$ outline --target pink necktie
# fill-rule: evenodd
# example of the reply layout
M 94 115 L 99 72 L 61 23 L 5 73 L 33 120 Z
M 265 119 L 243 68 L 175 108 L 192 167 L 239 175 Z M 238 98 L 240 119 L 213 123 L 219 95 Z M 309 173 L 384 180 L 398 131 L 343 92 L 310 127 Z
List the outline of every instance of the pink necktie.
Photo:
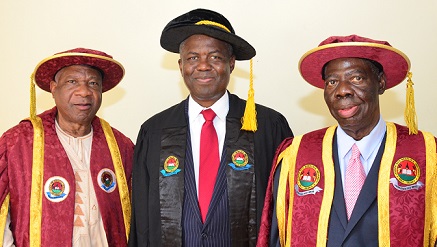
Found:
M 216 131 L 213 124 L 213 120 L 216 115 L 212 109 L 208 109 L 201 112 L 205 119 L 205 123 L 203 125 L 201 130 L 200 145 L 200 153 L 199 176 L 199 204 L 200 212 L 202 217 L 202 221 L 205 222 L 206 217 L 214 189 L 215 182 L 218 169 L 220 162 L 219 156 L 218 139 Z
M 360 159 L 360 152 L 355 143 L 352 147 L 352 154 L 346 169 L 345 184 L 345 201 L 348 220 L 349 220 L 360 192 L 365 180 L 366 176 L 363 166 Z

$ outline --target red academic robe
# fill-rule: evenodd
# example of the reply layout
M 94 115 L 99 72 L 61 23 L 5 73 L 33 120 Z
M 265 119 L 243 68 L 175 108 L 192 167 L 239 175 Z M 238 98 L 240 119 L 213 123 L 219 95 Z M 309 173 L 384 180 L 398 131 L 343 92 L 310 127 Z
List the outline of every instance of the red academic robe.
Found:
M 55 128 L 55 116 L 58 109 L 54 108 L 39 115 L 42 120 L 44 128 L 44 166 L 42 204 L 41 241 L 41 246 L 71 246 L 72 242 L 76 184 L 73 170 L 67 155 L 57 136 Z M 30 201 L 32 178 L 33 128 L 31 122 L 24 119 L 21 123 L 4 133 L 0 140 L 0 205 L 4 202 L 6 195 L 10 193 L 10 202 L 11 226 L 16 246 L 29 246 L 29 218 L 31 205 Z M 98 180 L 102 181 L 102 170 L 115 172 L 113 163 L 108 146 L 99 118 L 95 117 L 92 122 L 93 130 L 93 135 L 90 164 L 91 175 L 109 246 L 126 246 L 127 242 L 121 203 L 118 189 L 113 190 L 101 185 Z M 131 178 L 133 150 L 134 146 L 130 139 L 126 137 L 120 132 L 112 128 L 121 156 L 129 191 Z M 120 182 L 116 181 L 111 186 L 118 187 Z M 61 189 L 57 191 L 56 183 L 61 185 Z M 2 232 L 4 226 L 0 226 Z M 56 192 L 60 192 L 58 197 Z
M 277 217 L 282 246 L 326 246 L 327 240 L 338 236 L 330 236 L 328 228 L 332 226 L 332 211 L 334 194 L 335 176 L 332 149 L 335 127 L 326 129 L 319 130 L 295 138 L 286 140 L 281 144 L 275 157 L 275 165 L 272 171 L 266 197 L 261 226 L 257 246 L 268 246 L 270 238 L 271 222 L 272 217 Z M 434 246 L 437 234 L 435 221 L 437 217 L 435 207 L 437 203 L 436 192 L 436 140 L 430 133 L 420 132 L 416 135 L 408 135 L 408 128 L 391 123 L 387 123 L 387 135 L 378 175 L 378 187 L 373 200 L 377 200 L 377 226 L 378 230 L 376 238 L 380 244 L 384 243 L 388 246 Z M 364 236 L 369 229 L 365 229 L 358 222 L 366 213 L 364 208 L 362 214 L 356 218 L 357 229 L 351 229 L 344 237 L 344 241 L 353 240 L 347 243 L 339 243 L 339 245 L 356 246 L 366 246 L 366 238 L 354 238 L 354 234 Z M 281 176 L 286 176 L 285 182 L 279 181 L 276 205 L 277 214 L 272 216 L 273 188 L 273 179 L 277 166 L 281 162 Z

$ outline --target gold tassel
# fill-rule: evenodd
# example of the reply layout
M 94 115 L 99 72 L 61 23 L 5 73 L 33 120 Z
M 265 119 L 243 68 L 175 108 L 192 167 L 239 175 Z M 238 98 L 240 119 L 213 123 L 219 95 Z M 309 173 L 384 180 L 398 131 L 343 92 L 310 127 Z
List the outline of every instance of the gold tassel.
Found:
M 256 110 L 254 98 L 253 77 L 253 62 L 251 58 L 250 61 L 250 82 L 247 101 L 246 104 L 244 115 L 241 121 L 242 121 L 242 125 L 241 129 L 243 130 L 256 132 L 257 128 Z
M 418 132 L 418 124 L 417 117 L 415 109 L 414 90 L 413 86 L 414 84 L 412 80 L 412 73 L 408 71 L 407 77 L 408 77 L 407 81 L 406 96 L 406 106 L 404 114 L 405 121 L 409 130 L 409 134 L 417 134 Z
M 35 87 L 34 74 L 32 74 L 30 80 L 31 78 L 30 91 L 30 117 L 31 119 L 35 119 L 36 117 L 36 96 Z

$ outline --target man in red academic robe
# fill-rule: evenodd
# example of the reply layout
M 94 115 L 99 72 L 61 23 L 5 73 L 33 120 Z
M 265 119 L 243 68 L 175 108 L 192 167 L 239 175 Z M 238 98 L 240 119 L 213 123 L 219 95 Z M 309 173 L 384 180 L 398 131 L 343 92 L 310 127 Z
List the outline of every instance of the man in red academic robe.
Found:
M 134 146 L 130 139 L 96 116 L 102 100 L 102 94 L 116 86 L 124 76 L 124 67 L 107 54 L 99 51 L 81 48 L 77 48 L 48 57 L 38 64 L 31 78 L 41 89 L 51 92 L 57 106 L 37 116 L 35 112 L 35 93 L 34 88 L 31 98 L 31 116 L 3 134 L 0 140 L 0 245 L 31 246 L 126 246 L 130 223 L 130 185 L 133 150 Z
M 329 37 L 316 48 L 306 53 L 300 60 L 299 69 L 304 79 L 311 84 L 324 90 L 325 101 L 332 115 L 339 124 L 285 140 L 278 149 L 269 181 L 258 242 L 259 246 L 434 246 L 437 238 L 436 217 L 436 192 L 437 186 L 436 139 L 432 134 L 418 130 L 415 121 L 407 121 L 407 127 L 384 121 L 380 113 L 379 96 L 386 90 L 399 84 L 408 76 L 408 91 L 412 88 L 411 75 L 409 71 L 410 63 L 406 55 L 394 48 L 387 42 L 352 35 L 343 37 Z M 415 120 L 415 110 L 407 107 L 406 120 Z M 408 98 L 407 102 L 412 104 L 412 99 Z

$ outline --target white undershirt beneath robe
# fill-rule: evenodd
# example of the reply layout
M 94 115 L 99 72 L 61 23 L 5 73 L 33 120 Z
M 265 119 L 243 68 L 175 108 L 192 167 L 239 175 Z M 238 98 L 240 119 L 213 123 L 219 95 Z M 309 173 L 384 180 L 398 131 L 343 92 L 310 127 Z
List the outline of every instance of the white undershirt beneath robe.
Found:
M 91 178 L 90 166 L 90 162 L 92 142 L 93 133 L 92 129 L 88 135 L 76 138 L 69 135 L 62 130 L 56 121 L 56 130 L 58 137 L 66 152 L 72 166 L 75 176 L 76 184 L 74 222 L 72 247 L 77 246 L 86 247 L 90 246 L 97 247 L 104 247 L 108 246 L 103 223 L 93 185 L 93 180 L 98 178 Z

